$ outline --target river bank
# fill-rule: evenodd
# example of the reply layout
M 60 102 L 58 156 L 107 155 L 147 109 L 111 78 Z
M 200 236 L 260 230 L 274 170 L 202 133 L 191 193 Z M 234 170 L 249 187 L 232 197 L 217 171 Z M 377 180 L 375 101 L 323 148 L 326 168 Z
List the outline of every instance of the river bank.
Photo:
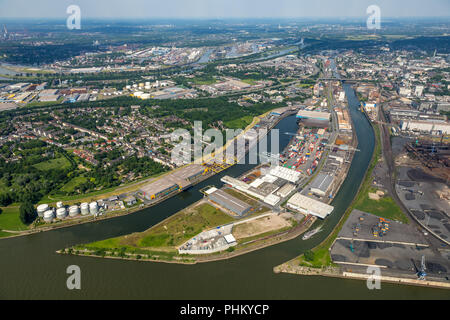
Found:
M 277 266 L 273 268 L 274 273 L 285 273 L 306 276 L 319 276 L 340 278 L 345 279 L 362 280 L 367 281 L 372 274 L 365 273 L 367 266 L 354 264 L 351 265 L 352 269 L 344 268 L 332 262 L 331 257 L 331 249 L 343 225 L 356 205 L 365 194 L 372 181 L 372 173 L 381 156 L 381 144 L 380 129 L 378 124 L 373 123 L 367 118 L 371 125 L 375 133 L 375 145 L 373 155 L 362 182 L 359 187 L 357 194 L 331 234 L 317 246 L 313 248 L 314 258 L 310 262 L 303 254 L 297 257 Z M 380 281 L 385 283 L 402 284 L 425 287 L 444 289 L 450 289 L 450 283 L 444 282 L 439 278 L 434 278 L 424 281 L 416 279 L 415 274 L 401 274 L 384 270 L 383 272 L 388 275 L 379 276 Z
M 344 272 L 338 267 L 329 266 L 320 268 L 314 268 L 288 265 L 287 263 L 273 268 L 275 273 L 285 273 L 306 276 L 319 276 L 345 279 L 349 279 L 368 282 L 368 279 L 371 283 L 375 279 L 372 274 L 352 272 Z M 427 280 L 426 281 L 410 278 L 390 276 L 384 276 L 380 275 L 378 279 L 383 283 L 399 284 L 404 285 L 416 286 L 443 289 L 450 289 L 450 283 L 446 282 Z
M 307 231 L 315 222 L 318 218 L 311 216 L 304 218 L 301 222 L 293 226 L 266 232 L 244 239 L 244 242 L 238 241 L 237 245 L 232 247 L 232 250 L 225 250 L 213 253 L 197 255 L 179 254 L 177 246 L 171 248 L 161 247 L 145 247 L 141 248 L 128 245 L 117 248 L 117 242 L 121 239 L 111 239 L 86 245 L 79 245 L 57 251 L 57 253 L 62 254 L 86 256 L 117 259 L 172 263 L 191 264 L 210 262 L 230 259 L 251 252 L 294 239 Z M 208 204 L 208 200 L 202 199 L 172 216 L 164 220 L 153 226 L 147 232 L 163 227 L 167 229 L 167 225 L 170 225 L 170 221 L 203 204 Z M 232 223 L 244 223 L 267 215 L 264 211 L 258 214 L 249 216 L 245 219 L 232 221 Z M 124 240 L 129 237 L 142 237 L 141 241 L 145 237 L 144 232 L 142 236 L 133 234 L 121 238 Z M 245 176 L 255 170 L 254 168 L 249 171 L 242 174 L 241 177 Z M 191 226 L 182 224 L 184 229 L 192 227 Z M 209 226 L 214 229 L 218 226 Z M 103 243 L 107 243 L 105 248 Z M 114 240 L 114 244 L 110 241 Z
M 136 235 L 140 240 L 135 242 L 133 245 L 125 244 L 127 236 L 121 238 L 111 239 L 92 244 L 76 246 L 57 251 L 61 254 L 74 254 L 116 259 L 121 258 L 128 260 L 133 259 L 143 261 L 157 261 L 173 263 L 192 263 L 218 261 L 228 259 L 264 248 L 294 239 L 304 233 L 316 222 L 317 218 L 310 216 L 306 216 L 301 224 L 253 236 L 251 240 L 243 243 L 238 241 L 236 245 L 226 250 L 209 254 L 193 255 L 179 254 L 176 246 L 165 248 L 139 245 L 138 243 L 144 240 L 145 235 Z M 340 175 L 332 193 L 338 193 L 340 188 L 346 179 L 354 157 L 355 151 L 350 151 L 348 159 L 348 163 Z M 355 131 L 352 130 L 350 148 L 356 148 L 358 141 Z M 302 188 L 305 188 L 321 170 L 327 156 L 325 156 L 320 167 Z M 146 231 L 156 230 L 162 224 L 169 223 L 169 218 Z M 173 216 L 182 215 L 184 210 L 190 209 L 186 208 Z M 331 198 L 325 199 L 327 203 L 332 202 Z M 192 206 L 194 207 L 203 201 L 203 199 Z M 245 172 L 240 178 L 246 176 Z M 184 229 L 190 227 L 183 225 Z M 217 226 L 208 226 L 211 227 L 219 227 Z M 167 236 L 174 237 L 169 234 Z
M 172 260 L 165 258 L 160 258 L 162 252 L 151 257 L 153 258 L 145 258 L 143 253 L 131 253 L 125 252 L 123 256 L 114 256 L 115 252 L 106 250 L 101 253 L 105 253 L 101 255 L 96 254 L 96 250 L 91 250 L 84 248 L 77 248 L 77 247 L 58 250 L 55 252 L 59 254 L 85 256 L 98 258 L 150 262 L 156 262 L 178 264 L 192 264 L 212 262 L 231 259 L 243 255 L 294 239 L 306 232 L 315 221 L 315 220 L 309 220 L 307 225 L 301 225 L 286 231 L 251 241 L 252 245 L 247 247 L 248 243 L 244 243 L 242 248 L 238 247 L 232 252 L 221 252 L 217 254 L 201 255 L 197 256 L 189 255 L 190 256 L 180 255 L 174 256 Z
M 80 216 L 56 222 L 56 223 L 40 225 L 28 230 L 16 232 L 9 232 L 6 230 L 0 230 L 0 240 L 34 234 L 73 226 L 88 223 L 115 218 L 133 213 L 137 211 L 146 209 L 152 207 L 172 198 L 181 192 L 187 191 L 184 189 L 182 190 L 177 190 L 159 198 L 149 202 L 145 202 L 139 206 L 115 211 L 114 212 L 108 211 L 103 215 L 95 217 L 91 215 L 84 217 Z M 190 165 L 186 165 L 167 172 L 155 178 L 152 178 L 137 182 L 125 187 L 120 187 L 116 190 L 123 190 L 123 193 L 129 194 L 137 190 L 144 184 L 154 182 L 174 173 Z M 229 141 L 220 149 L 225 151 L 232 143 L 234 141 L 247 132 L 260 122 L 264 118 L 272 111 L 267 112 L 254 118 L 252 122 L 242 131 L 240 135 Z M 209 179 L 222 171 L 209 171 L 192 181 L 190 188 L 204 181 Z M 118 192 L 110 191 L 104 194 L 98 194 L 92 197 L 75 200 L 78 202 L 89 202 L 104 198 L 113 194 L 118 194 Z M 269 131 L 281 121 L 293 113 L 290 111 L 285 111 L 270 124 Z M 203 162 L 210 161 L 214 158 L 210 155 L 203 157 Z M 65 201 L 66 204 L 74 204 L 76 201 Z M 266 137 L 261 135 L 256 142 Z M 235 164 L 227 164 L 227 169 Z M 3 235 L 1 231 L 4 231 Z
M 225 175 L 236 177 L 251 169 L 251 165 L 236 165 L 187 191 L 176 195 L 173 200 L 122 217 L 45 232 L 24 237 L 11 238 L 0 242 L 3 275 L 0 279 L 0 299 L 123 299 L 125 290 L 127 299 L 257 299 L 420 299 L 448 299 L 448 291 L 421 287 L 400 286 L 387 283 L 382 290 L 368 290 L 364 282 L 349 279 L 314 276 L 299 276 L 285 273 L 274 274 L 273 267 L 291 259 L 305 251 L 318 245 L 334 228 L 356 192 L 370 161 L 373 145 L 372 131 L 364 116 L 351 104 L 361 152 L 356 153 L 346 180 L 334 200 L 335 211 L 324 223 L 322 232 L 305 241 L 299 237 L 227 260 L 192 265 L 160 263 L 143 263 L 119 259 L 91 259 L 87 256 L 63 255 L 54 252 L 81 243 L 88 243 L 142 231 L 147 229 L 202 198 L 201 189 L 213 184 L 219 187 L 222 185 L 220 178 Z M 66 270 L 69 265 L 78 265 L 82 272 L 82 290 L 66 290 L 67 277 Z M 296 118 L 292 116 L 281 121 L 277 127 L 285 132 L 296 132 Z M 281 135 L 280 149 L 284 148 L 290 139 L 287 135 Z

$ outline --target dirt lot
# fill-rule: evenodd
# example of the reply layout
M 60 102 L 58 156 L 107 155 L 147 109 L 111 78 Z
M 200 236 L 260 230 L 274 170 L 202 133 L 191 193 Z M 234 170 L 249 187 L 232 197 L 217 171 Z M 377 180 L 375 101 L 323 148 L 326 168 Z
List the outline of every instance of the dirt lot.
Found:
M 248 222 L 237 225 L 233 228 L 233 235 L 236 239 L 240 239 L 250 237 L 261 234 L 271 231 L 280 229 L 291 226 L 290 222 L 279 216 L 275 215 L 270 215 L 272 216 L 267 216 L 262 218 L 253 220 Z

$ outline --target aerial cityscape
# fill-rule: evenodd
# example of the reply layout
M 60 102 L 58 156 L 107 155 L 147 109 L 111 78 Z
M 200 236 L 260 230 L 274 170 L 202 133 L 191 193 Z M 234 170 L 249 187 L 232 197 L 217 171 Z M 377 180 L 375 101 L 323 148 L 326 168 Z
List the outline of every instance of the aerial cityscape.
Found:
M 325 1 L 327 9 L 301 0 L 261 1 L 181 1 L 90 1 L 8 1 L 0 2 L 0 256 L 1 262 L 0 299 L 114 299 L 195 300 L 450 299 L 450 3 L 444 0 L 418 1 Z M 268 303 L 238 310 L 228 306 L 209 310 L 200 303 L 174 310 L 174 315 L 266 315 L 272 306 Z

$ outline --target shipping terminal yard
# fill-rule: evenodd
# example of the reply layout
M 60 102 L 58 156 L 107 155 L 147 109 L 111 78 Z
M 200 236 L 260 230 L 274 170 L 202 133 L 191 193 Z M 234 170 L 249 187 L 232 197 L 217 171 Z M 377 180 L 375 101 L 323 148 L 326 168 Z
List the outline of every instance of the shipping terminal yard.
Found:
M 317 219 L 323 220 L 332 213 L 334 208 L 329 204 L 345 178 L 354 153 L 357 141 L 350 128 L 333 123 L 339 117 L 332 117 L 331 113 L 323 110 L 315 112 L 313 106 L 297 106 L 273 110 L 255 124 L 252 131 L 245 132 L 244 154 L 255 146 L 275 124 L 288 115 L 296 114 L 298 130 L 294 133 L 284 133 L 292 136 L 287 146 L 280 154 L 262 153 L 258 154 L 261 164 L 236 178 L 224 175 L 221 180 L 225 185 L 220 189 L 212 185 L 201 190 L 205 198 L 188 208 L 186 212 L 204 212 L 216 209 L 227 223 L 207 228 L 176 246 L 177 260 L 190 256 L 189 261 L 202 261 L 241 252 L 277 241 L 294 237 L 306 232 Z M 190 164 L 140 188 L 133 196 L 146 205 L 160 202 L 211 176 L 224 165 L 231 165 L 227 158 L 220 159 L 216 157 L 205 158 L 199 163 Z M 239 150 L 234 148 L 234 162 L 238 160 Z M 346 110 L 342 106 L 331 109 Z M 152 235 L 152 228 L 147 231 Z
M 170 198 L 211 177 L 229 168 L 237 163 L 239 155 L 244 155 L 253 147 L 282 119 L 296 112 L 301 106 L 295 106 L 275 109 L 265 115 L 258 117 L 256 123 L 250 129 L 243 132 L 245 139 L 244 149 L 240 151 L 237 141 L 238 137 L 232 142 L 225 146 L 223 157 L 207 155 L 202 158 L 200 164 L 195 162 L 187 164 L 149 182 L 137 190 L 123 193 L 105 198 L 97 197 L 97 199 L 93 198 L 87 203 L 77 203 L 69 205 L 58 202 L 56 208 L 52 208 L 50 204 L 45 203 L 38 206 L 36 210 L 38 218 L 35 223 L 36 228 L 26 232 L 26 234 L 58 227 L 68 226 L 81 220 L 86 223 L 92 219 L 103 219 L 133 212 L 135 210 L 155 205 Z M 232 148 L 230 153 L 226 148 Z M 256 133 L 256 136 L 248 133 Z M 230 160 L 229 154 L 233 155 Z
M 260 155 L 262 164 L 236 178 L 225 176 L 220 179 L 225 184 L 221 190 L 212 185 L 203 189 L 204 198 L 194 206 L 209 205 L 232 218 L 232 222 L 202 231 L 176 248 L 180 255 L 204 256 L 248 248 L 249 244 L 257 244 L 259 240 L 266 240 L 283 234 L 297 226 L 302 234 L 318 219 L 322 220 L 332 213 L 334 208 L 330 204 L 345 178 L 355 150 L 356 139 L 353 135 L 349 119 L 349 112 L 342 107 L 334 107 L 348 118 L 341 117 L 337 124 L 332 124 L 331 112 L 306 110 L 313 108 L 300 106 L 297 115 L 298 130 L 295 134 L 285 133 L 293 136 L 287 146 L 280 155 L 268 153 Z M 160 182 L 156 182 L 141 189 L 141 194 L 149 201 L 163 197 L 180 188 L 180 184 L 170 178 Z M 197 164 L 197 170 L 186 169 L 188 179 L 209 171 Z M 285 112 L 292 113 L 292 108 L 279 111 L 274 111 L 269 114 L 269 124 L 273 123 L 273 119 L 279 119 Z M 258 137 L 246 135 L 246 148 L 253 144 Z M 265 124 L 264 120 L 258 123 L 259 128 Z
M 446 251 L 438 252 L 429 245 L 423 233 L 410 225 L 406 225 L 399 222 L 387 220 L 358 210 L 354 210 L 344 225 L 333 244 L 330 251 L 333 262 L 340 267 L 342 273 L 365 273 L 365 269 L 369 266 L 382 268 L 382 276 L 400 279 L 409 279 L 414 283 L 421 272 L 422 277 L 427 277 L 427 281 L 448 282 L 450 275 L 450 252 Z

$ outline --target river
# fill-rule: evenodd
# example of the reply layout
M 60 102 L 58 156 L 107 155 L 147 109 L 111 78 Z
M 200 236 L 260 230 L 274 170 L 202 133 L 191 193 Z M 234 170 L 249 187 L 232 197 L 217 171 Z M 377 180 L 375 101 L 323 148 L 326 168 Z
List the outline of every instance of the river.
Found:
M 144 230 L 202 197 L 199 189 L 212 184 L 220 186 L 220 178 L 224 175 L 237 176 L 253 167 L 249 165 L 237 165 L 220 174 L 161 204 L 123 217 L 15 238 L 0 240 L 0 299 L 400 299 L 449 298 L 448 291 L 428 288 L 382 284 L 382 290 L 369 291 L 364 281 L 273 273 L 273 267 L 286 261 L 319 244 L 335 226 L 354 196 L 370 161 L 374 146 L 374 133 L 369 123 L 362 113 L 358 111 L 359 104 L 350 85 L 345 85 L 359 141 L 359 146 L 347 178 L 333 202 L 335 209 L 324 223 L 323 231 L 307 241 L 296 239 L 228 260 L 194 265 L 184 265 L 105 259 L 55 254 L 56 249 Z M 66 287 L 66 268 L 70 265 L 78 265 L 81 269 L 81 290 L 70 291 Z M 282 132 L 295 132 L 297 128 L 295 115 L 281 121 L 276 127 Z M 280 134 L 280 149 L 287 145 L 292 136 Z

